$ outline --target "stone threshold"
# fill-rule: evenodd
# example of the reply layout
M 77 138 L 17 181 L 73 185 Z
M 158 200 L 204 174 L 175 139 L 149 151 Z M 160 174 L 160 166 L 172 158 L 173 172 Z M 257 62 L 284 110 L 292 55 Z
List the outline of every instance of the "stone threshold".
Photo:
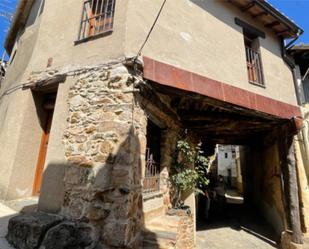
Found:
M 156 191 L 158 192 L 148 193 L 143 193 L 143 201 L 145 201 L 156 198 L 160 198 L 163 197 L 163 193 L 160 191 Z

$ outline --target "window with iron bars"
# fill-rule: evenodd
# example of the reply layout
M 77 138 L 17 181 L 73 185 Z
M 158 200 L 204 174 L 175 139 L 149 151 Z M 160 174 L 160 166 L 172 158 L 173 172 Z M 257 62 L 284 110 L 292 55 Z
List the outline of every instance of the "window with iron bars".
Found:
M 256 38 L 252 38 L 245 35 L 245 45 L 246 55 L 247 67 L 248 79 L 250 83 L 261 86 L 265 86 L 264 83 L 264 79 L 262 66 L 261 57 L 259 50 L 259 46 L 258 39 Z
M 98 35 L 107 33 L 112 31 L 113 29 L 114 18 L 115 4 L 116 0 L 85 0 L 83 6 L 80 28 L 78 37 L 78 41 L 87 39 Z

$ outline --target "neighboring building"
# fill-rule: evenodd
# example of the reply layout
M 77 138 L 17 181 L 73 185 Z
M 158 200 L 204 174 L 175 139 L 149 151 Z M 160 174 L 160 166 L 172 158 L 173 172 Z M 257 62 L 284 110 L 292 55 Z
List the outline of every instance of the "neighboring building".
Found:
M 295 45 L 290 48 L 289 53 L 294 59 L 297 66 L 297 77 L 300 82 L 301 80 L 300 89 L 300 94 L 302 98 L 301 99 L 302 104 L 306 104 L 309 103 L 309 44 L 298 44 L 300 45 Z
M 160 0 L 80 0 L 21 0 L 6 40 L 6 50 L 11 56 L 5 79 L 0 91 L 0 198 L 6 201 L 40 194 L 38 210 L 58 214 L 87 228 L 93 240 L 113 248 L 140 248 L 143 224 L 155 216 L 164 215 L 170 206 L 168 172 L 173 162 L 177 139 L 186 132 L 188 140 L 195 144 L 201 140 L 205 145 L 226 144 L 241 144 L 249 146 L 247 153 L 252 162 L 246 164 L 243 176 L 244 196 L 259 207 L 268 221 L 282 239 L 283 247 L 290 238 L 295 244 L 301 244 L 303 235 L 308 235 L 300 218 L 299 198 L 292 139 L 298 132 L 300 115 L 291 68 L 286 63 L 282 40 L 296 37 L 303 32 L 299 27 L 264 0 L 205 1 L 173 0 L 167 1 L 149 39 L 137 57 L 162 4 Z M 184 200 L 195 215 L 195 200 L 192 194 Z M 186 248 L 193 248 L 190 240 Z
M 218 175 L 222 175 L 224 177 L 226 184 L 227 182 L 227 187 L 237 190 L 238 190 L 239 194 L 243 192 L 242 181 L 242 169 L 244 162 L 243 158 L 245 151 L 244 153 L 244 148 L 242 146 L 232 145 L 217 145 L 217 151 L 216 149 L 217 159 Z
M 1 87 L 1 83 L 3 80 L 5 76 L 7 64 L 5 61 L 0 61 L 0 89 Z
M 222 175 L 225 179 L 229 186 L 230 187 L 236 186 L 236 181 L 238 173 L 237 162 L 237 154 L 239 154 L 239 151 L 237 146 L 231 145 L 217 145 L 218 168 L 218 175 Z

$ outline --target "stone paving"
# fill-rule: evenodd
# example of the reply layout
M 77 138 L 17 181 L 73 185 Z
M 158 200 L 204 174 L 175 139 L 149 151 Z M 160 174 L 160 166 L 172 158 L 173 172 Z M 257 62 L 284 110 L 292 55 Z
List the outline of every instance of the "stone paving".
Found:
M 242 205 L 229 205 L 222 214 L 213 216 L 211 221 L 205 222 L 198 218 L 197 237 L 197 249 L 220 249 L 224 248 L 235 249 L 269 249 L 278 248 L 276 241 L 278 239 L 269 225 L 264 222 L 264 219 L 260 218 L 254 211 L 243 209 Z
M 262 239 L 259 238 L 249 233 L 244 230 L 236 230 L 230 227 L 222 227 L 222 228 L 200 231 L 197 232 L 197 249 L 202 249 L 206 248 L 211 249 L 220 249 L 224 248 L 235 249 L 269 249 L 278 248 L 274 242 L 270 240 L 268 243 Z
M 0 204 L 0 249 L 14 249 L 14 248 L 10 246 L 7 242 L 5 238 L 5 236 L 7 233 L 7 228 L 8 222 L 10 218 L 17 214 L 18 213 L 14 210 L 1 203 Z

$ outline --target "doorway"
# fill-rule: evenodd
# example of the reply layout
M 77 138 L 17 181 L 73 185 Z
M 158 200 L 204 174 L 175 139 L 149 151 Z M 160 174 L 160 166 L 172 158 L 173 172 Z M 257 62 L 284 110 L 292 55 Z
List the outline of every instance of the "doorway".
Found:
M 42 130 L 41 139 L 36 167 L 32 194 L 35 196 L 40 194 L 41 185 L 46 157 L 47 152 L 48 148 L 50 133 L 51 129 L 55 103 L 57 92 L 53 92 L 51 93 L 47 93 L 39 94 L 40 96 L 38 97 L 39 101 L 36 101 L 38 105 L 40 111 L 38 111 Z

